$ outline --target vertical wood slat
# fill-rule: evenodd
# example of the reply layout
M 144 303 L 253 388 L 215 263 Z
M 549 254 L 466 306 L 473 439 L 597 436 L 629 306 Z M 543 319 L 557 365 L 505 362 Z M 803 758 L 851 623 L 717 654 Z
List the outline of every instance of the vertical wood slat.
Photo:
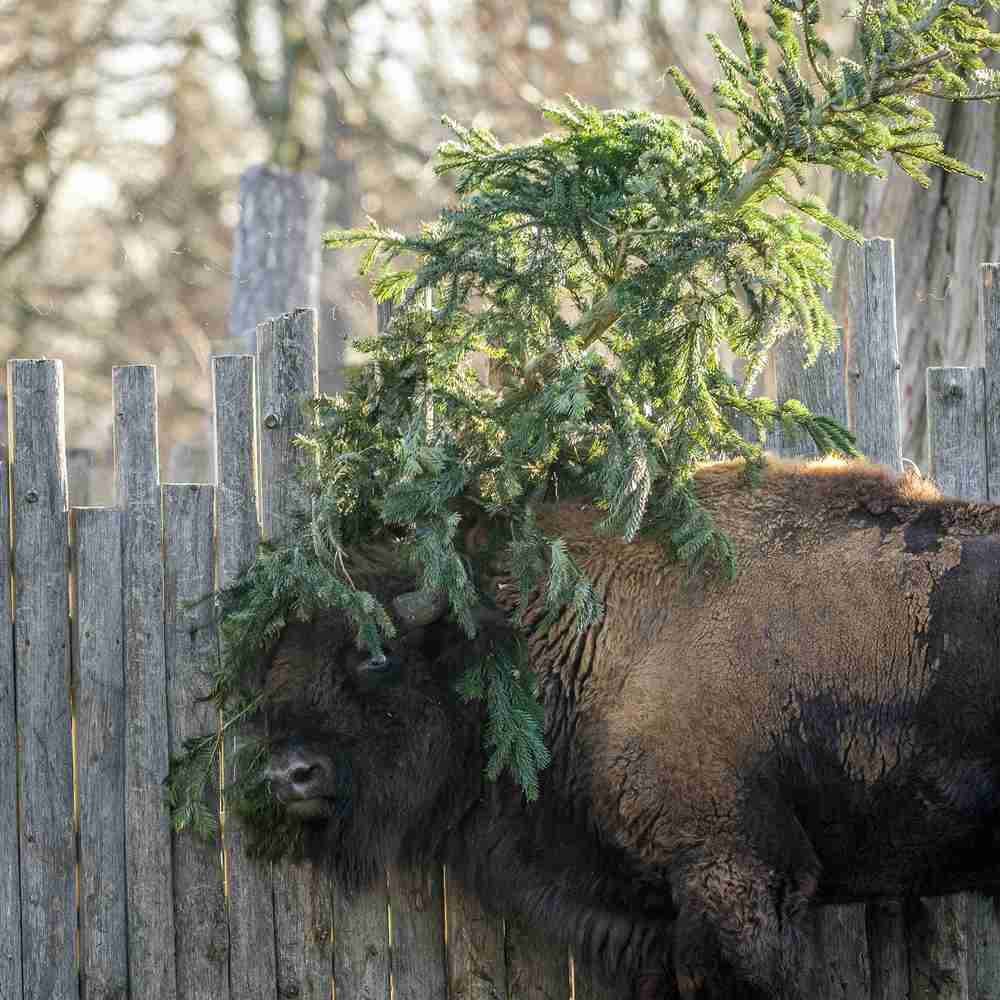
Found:
M 448 968 L 448 1000 L 504 1000 L 507 996 L 507 981 L 504 951 L 504 931 L 501 919 L 485 911 L 479 900 L 450 878 L 445 870 L 445 889 L 447 924 L 446 949 Z
M 569 957 L 565 948 L 540 939 L 517 920 L 512 919 L 505 921 L 506 935 L 506 956 L 508 983 L 511 997 L 520 1000 L 570 1000 L 570 986 Z
M 805 955 L 802 995 L 820 997 L 824 1000 L 854 1000 L 869 997 L 871 993 L 872 973 L 866 931 L 866 909 L 864 904 L 827 905 L 813 909 L 809 914 L 808 927 L 809 935 Z
M 216 585 L 221 588 L 230 584 L 253 561 L 260 535 L 257 510 L 256 416 L 254 357 L 247 355 L 228 355 L 213 358 L 217 540 Z M 255 1000 L 277 996 L 273 894 L 271 865 L 249 858 L 244 847 L 244 832 L 237 816 L 231 812 L 225 817 L 224 838 L 228 898 L 230 994 L 233 1000 Z M 225 782 L 235 779 L 233 768 L 239 735 L 237 731 L 225 740 Z
M 214 486 L 188 484 L 163 486 L 164 556 L 164 635 L 170 746 L 170 754 L 180 754 L 186 740 L 212 733 L 218 726 L 217 712 L 211 702 L 204 700 L 211 687 L 211 673 L 217 660 L 218 642 L 211 597 L 214 585 Z M 188 1000 L 226 1000 L 228 996 L 228 932 L 222 868 L 218 848 L 187 831 L 173 839 L 174 910 L 178 996 Z M 218 810 L 218 786 L 214 783 L 208 805 L 214 811 Z
M 435 864 L 421 870 L 392 865 L 388 877 L 389 902 L 392 919 L 392 976 L 394 1000 L 447 1000 L 443 879 L 443 869 Z
M 125 890 L 125 695 L 122 581 L 122 511 L 111 508 L 76 508 L 71 511 L 73 546 L 73 636 L 77 753 L 77 791 L 79 807 L 80 961 L 84 997 L 90 998 L 123 997 L 128 995 L 127 925 Z
M 871 1000 L 897 1000 L 908 996 L 910 979 L 909 956 L 907 945 L 905 906 L 899 900 L 871 902 L 866 906 L 866 926 L 871 974 Z
M 907 926 L 910 951 L 910 983 L 909 1000 L 969 1000 L 968 965 L 968 943 L 966 927 L 969 894 L 960 894 L 952 896 L 920 899 L 911 909 Z
M 853 418 L 852 425 L 861 451 L 870 461 L 888 466 L 895 471 L 902 471 L 898 344 L 897 343 L 893 240 L 877 238 L 865 241 L 862 247 L 848 246 L 849 313 L 850 331 L 848 366 L 848 396 Z
M 275 540 L 291 528 L 298 503 L 296 473 L 305 456 L 294 444 L 294 437 L 308 428 L 302 404 L 318 395 L 317 318 L 314 309 L 302 309 L 271 319 L 257 327 L 258 361 L 258 429 L 261 469 L 261 521 L 263 537 Z M 330 995 L 334 969 L 332 938 L 333 917 L 332 904 L 325 883 L 307 866 L 283 862 L 274 865 L 275 935 L 279 996 L 294 996 L 318 1000 L 326 1000 Z
M 611 986 L 605 986 L 593 978 L 586 969 L 578 963 L 573 962 L 573 980 L 574 990 L 573 994 L 574 1000 L 620 1000 L 621 990 Z
M 980 266 L 979 297 L 979 308 L 981 328 L 985 352 L 986 440 L 988 468 L 988 498 L 991 502 L 1000 503 L 1000 263 L 985 263 Z
M 994 898 L 978 894 L 968 894 L 967 899 L 966 928 L 969 956 L 968 981 L 970 1000 L 1000 1000 L 1000 918 Z
M 172 907 L 171 826 L 162 788 L 169 766 L 163 612 L 162 512 L 160 491 L 155 369 L 151 366 L 131 365 L 112 369 L 116 501 L 123 510 L 123 571 L 126 701 L 126 865 L 129 975 L 132 994 L 150 1000 L 172 1000 L 176 997 L 175 942 Z
M 11 431 L 13 528 L 14 532 L 15 681 L 17 727 L 19 744 L 21 925 L 23 965 L 23 993 L 25 1000 L 65 1000 L 80 995 L 75 954 L 76 913 L 70 679 L 67 488 L 63 414 L 63 378 L 61 361 L 13 360 L 8 363 L 9 416 Z
M 392 985 L 394 1000 L 445 1000 L 448 988 L 445 962 L 443 869 L 435 865 L 422 871 L 391 864 L 388 873 L 388 889 L 392 926 Z M 384 302 L 377 305 L 377 329 L 379 334 L 385 333 L 394 313 L 393 302 Z
M 9 527 L 8 465 L 0 461 L 0 913 L 5 914 L 5 933 L 0 938 L 0 996 L 22 1000 L 21 916 L 20 901 L 20 868 L 18 850 L 17 798 L 17 738 L 15 704 L 13 632 L 11 612 L 11 559 Z
M 926 370 L 928 440 L 932 479 L 945 494 L 971 500 L 986 500 L 988 491 L 986 435 L 986 382 L 984 368 L 931 367 Z
M 833 352 L 822 350 L 809 368 L 804 367 L 806 359 L 806 347 L 800 340 L 789 337 L 782 338 L 775 347 L 775 359 L 778 402 L 796 398 L 815 414 L 830 417 L 846 428 L 848 423 L 845 371 L 845 345 L 842 333 Z M 815 443 L 805 434 L 793 438 L 782 429 L 780 436 L 780 454 L 787 457 L 798 456 L 814 456 L 818 454 Z

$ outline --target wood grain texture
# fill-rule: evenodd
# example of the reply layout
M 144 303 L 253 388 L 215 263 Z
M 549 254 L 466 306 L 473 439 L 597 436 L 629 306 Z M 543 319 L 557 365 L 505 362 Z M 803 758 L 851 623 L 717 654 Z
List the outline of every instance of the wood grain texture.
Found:
M 0 912 L 6 915 L 6 933 L 0 937 L 0 996 L 22 1000 L 21 920 L 20 903 L 20 870 L 18 846 L 17 801 L 17 742 L 14 671 L 13 625 L 11 611 L 11 568 L 8 467 L 6 462 L 0 462 Z
M 447 920 L 447 935 L 446 948 L 448 968 L 448 1000 L 504 1000 L 507 996 L 507 983 L 503 921 L 495 915 L 486 912 L 479 900 L 450 878 L 445 870 L 445 896 Z
M 132 365 L 113 369 L 115 479 L 118 505 L 123 509 L 123 577 L 125 657 L 125 742 L 126 852 L 129 977 L 132 994 L 150 1000 L 172 1000 L 176 997 L 175 938 L 172 907 L 171 826 L 163 789 L 169 766 L 163 611 L 162 515 L 160 491 L 155 369 L 151 366 Z
M 443 871 L 440 866 L 429 866 L 423 870 L 392 866 L 387 874 L 392 925 L 392 971 L 394 1000 L 447 1000 L 443 882 Z
M 809 915 L 806 947 L 804 951 L 806 959 L 802 982 L 804 996 L 821 997 L 825 1000 L 852 1000 L 869 997 L 871 990 L 871 968 L 868 949 L 865 908 L 863 904 L 829 905 L 814 908 Z
M 261 524 L 264 539 L 278 539 L 291 528 L 303 498 L 296 492 L 297 474 L 305 455 L 294 443 L 296 436 L 308 428 L 302 404 L 318 395 L 317 322 L 315 309 L 301 309 L 259 324 L 257 331 L 258 355 L 258 438 L 260 442 Z M 275 934 L 279 996 L 329 997 L 332 985 L 334 960 L 321 930 L 330 924 L 329 901 L 324 902 L 314 874 L 310 868 L 285 861 L 273 865 Z
M 334 957 L 334 978 L 337 997 L 351 997 L 357 1000 L 387 1000 L 390 996 L 390 973 L 388 907 L 388 895 L 383 886 L 358 896 L 348 897 L 335 882 L 333 889 L 333 903 L 335 942 Z
M 893 240 L 877 239 L 866 240 L 863 247 L 852 245 L 848 248 L 849 318 L 848 396 L 853 428 L 861 452 L 871 461 L 898 471 L 902 470 L 899 385 L 900 364 L 896 330 L 896 309 Z
M 902 901 L 886 900 L 868 904 L 866 908 L 866 925 L 871 975 L 871 1000 L 897 1000 L 908 996 L 910 979 L 909 956 L 906 927 L 906 909 Z
M 980 265 L 979 284 L 979 311 L 981 335 L 984 347 L 985 371 L 986 442 L 988 466 L 988 499 L 995 503 L 1000 502 L 1000 263 L 985 263 Z
M 968 940 L 966 929 L 968 897 L 965 893 L 946 897 L 921 899 L 915 903 L 908 916 L 908 933 L 910 956 L 910 987 L 909 1000 L 969 1000 L 968 963 Z
M 255 432 L 255 365 L 253 356 L 236 355 L 213 358 L 217 540 L 216 582 L 220 588 L 230 584 L 253 559 L 260 536 L 257 514 L 257 474 Z M 224 831 L 228 893 L 230 991 L 233 1000 L 255 1000 L 277 996 L 274 912 L 271 865 L 250 859 L 244 847 L 245 834 L 236 813 L 227 814 Z M 226 783 L 236 778 L 231 761 L 236 759 L 238 732 L 226 740 Z
M 15 678 L 20 780 L 20 824 L 21 944 L 23 959 L 23 993 L 25 1000 L 67 1000 L 80 994 L 75 959 L 76 910 L 74 876 L 75 863 L 70 702 L 70 650 L 67 487 L 63 415 L 63 378 L 61 361 L 15 360 L 8 362 L 8 407 L 12 444 L 12 506 L 14 537 Z
M 205 699 L 211 688 L 211 673 L 217 664 L 218 640 L 211 597 L 214 585 L 214 486 L 189 484 L 163 486 L 164 548 L 164 633 L 170 754 L 180 754 L 187 739 L 215 733 L 219 721 L 214 705 Z M 174 836 L 173 853 L 174 922 L 179 996 L 187 1000 L 228 1000 L 228 930 L 222 866 L 218 847 L 187 832 Z M 207 804 L 217 815 L 219 807 L 219 783 L 213 782 Z
M 270 318 L 297 308 L 319 305 L 323 219 L 327 185 L 325 180 L 307 173 L 287 171 L 268 165 L 256 165 L 241 174 L 239 191 L 240 215 L 234 241 L 232 298 L 229 314 L 229 335 L 242 338 L 247 351 L 255 350 L 254 333 L 257 325 Z
M 968 894 L 966 905 L 966 929 L 969 963 L 968 972 L 969 1000 L 1000 1000 L 1000 915 L 996 899 L 978 894 Z
M 79 805 L 80 959 L 83 996 L 88 1000 L 109 1000 L 127 995 L 128 979 L 125 850 L 125 698 L 122 573 L 122 511 L 113 508 L 90 508 L 71 510 L 73 549 L 73 677 L 76 713 L 77 792 Z
M 971 500 L 986 500 L 988 492 L 986 425 L 986 382 L 984 368 L 943 368 L 933 367 L 926 370 L 926 382 L 930 476 L 945 494 Z
M 569 1000 L 571 988 L 569 969 L 569 956 L 565 950 L 539 938 L 516 920 L 509 920 L 505 922 L 506 937 L 505 946 L 507 966 L 508 985 L 511 997 L 520 1000 Z

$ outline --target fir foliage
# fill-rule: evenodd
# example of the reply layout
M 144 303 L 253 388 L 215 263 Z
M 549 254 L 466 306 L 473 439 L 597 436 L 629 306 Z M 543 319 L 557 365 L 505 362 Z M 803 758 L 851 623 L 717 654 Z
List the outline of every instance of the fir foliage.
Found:
M 770 43 L 753 36 L 739 0 L 732 1 L 742 52 L 710 39 L 720 67 L 713 98 L 736 124 L 724 130 L 678 68 L 667 71 L 690 108 L 686 121 L 638 110 L 598 110 L 571 99 L 543 112 L 555 131 L 527 143 L 504 145 L 489 130 L 449 123 L 456 137 L 437 151 L 436 172 L 455 178 L 455 202 L 413 236 L 377 224 L 328 234 L 329 247 L 360 246 L 376 299 L 400 304 L 385 334 L 359 345 L 371 358 L 339 398 L 314 401 L 315 429 L 301 444 L 313 454 L 300 527 L 278 546 L 263 549 L 248 573 L 223 596 L 224 654 L 215 699 L 231 715 L 254 704 L 245 682 L 284 623 L 334 606 L 352 619 L 360 642 L 377 652 L 393 622 L 373 595 L 354 587 L 351 566 L 360 545 L 378 540 L 394 546 L 426 590 L 447 595 L 451 615 L 471 634 L 480 590 L 476 557 L 462 545 L 468 521 L 486 513 L 501 529 L 498 556 L 519 588 L 522 612 L 541 599 L 544 627 L 568 605 L 584 629 L 602 613 L 601 599 L 561 539 L 545 537 L 533 514 L 540 501 L 585 496 L 603 510 L 602 529 L 628 539 L 651 531 L 675 558 L 732 576 L 737 554 L 698 501 L 692 478 L 697 462 L 719 454 L 742 456 L 751 477 L 763 460 L 762 441 L 774 424 L 809 435 L 823 453 L 857 454 L 847 431 L 793 399 L 777 403 L 750 394 L 770 347 L 787 332 L 804 339 L 809 359 L 835 343 L 834 324 L 820 297 L 832 278 L 828 246 L 816 226 L 857 242 L 861 236 L 800 188 L 808 167 L 880 176 L 886 155 L 922 184 L 932 166 L 979 177 L 970 167 L 946 155 L 922 96 L 992 101 L 1000 87 L 981 56 L 1000 47 L 984 16 L 993 0 L 862 0 L 852 13 L 860 28 L 860 60 L 834 56 L 821 34 L 823 0 L 774 0 L 768 8 Z M 508 652 L 496 651 L 464 678 L 462 693 L 485 700 L 491 777 L 507 768 L 531 798 L 546 760 L 532 678 Z M 197 774 L 210 772 L 210 747 L 199 745 L 177 766 L 170 790 L 177 820 L 200 828 L 207 822 L 193 801 Z M 716 353 L 722 343 L 746 362 L 746 377 L 737 384 L 721 370 Z M 489 355 L 497 379 L 481 385 L 466 362 L 475 350 Z

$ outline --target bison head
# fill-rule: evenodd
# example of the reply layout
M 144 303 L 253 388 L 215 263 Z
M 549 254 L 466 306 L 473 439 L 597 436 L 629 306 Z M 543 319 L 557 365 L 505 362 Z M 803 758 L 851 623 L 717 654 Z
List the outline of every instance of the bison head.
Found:
M 333 612 L 313 622 L 287 626 L 268 662 L 265 683 L 265 720 L 271 751 L 268 775 L 272 793 L 289 814 L 303 821 L 304 846 L 311 857 L 331 861 L 343 885 L 358 889 L 371 880 L 386 862 L 425 858 L 441 846 L 430 841 L 448 831 L 449 817 L 461 815 L 472 779 L 478 782 L 483 767 L 478 706 L 465 704 L 453 690 L 458 677 L 499 638 L 498 631 L 509 628 L 502 616 L 481 614 L 479 632 L 473 640 L 440 613 L 444 610 L 397 598 L 391 602 L 399 630 L 379 657 L 358 649 L 347 617 Z

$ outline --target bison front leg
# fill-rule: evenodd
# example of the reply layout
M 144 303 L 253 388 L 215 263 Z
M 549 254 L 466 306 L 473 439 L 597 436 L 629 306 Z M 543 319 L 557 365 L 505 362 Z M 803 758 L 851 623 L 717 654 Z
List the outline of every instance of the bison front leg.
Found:
M 798 1000 L 799 923 L 815 884 L 811 877 L 798 880 L 780 876 L 755 860 L 717 854 L 710 859 L 691 863 L 672 879 L 678 912 L 673 955 L 680 998 L 689 1000 Z

